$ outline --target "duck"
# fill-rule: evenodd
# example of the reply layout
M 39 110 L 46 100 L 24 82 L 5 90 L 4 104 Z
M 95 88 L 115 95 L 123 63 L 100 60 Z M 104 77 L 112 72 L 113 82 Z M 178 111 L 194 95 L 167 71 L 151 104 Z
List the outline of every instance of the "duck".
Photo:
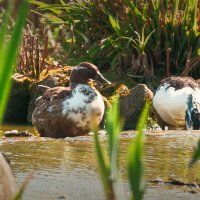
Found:
M 197 81 L 190 77 L 171 76 L 163 79 L 157 89 L 154 95 L 152 102 L 153 111 L 156 118 L 159 126 L 163 129 L 171 129 L 171 130 L 175 129 L 200 130 L 200 87 Z
M 34 126 L 35 126 L 41 137 L 45 137 L 60 138 L 80 136 L 87 135 L 91 130 L 91 126 L 95 118 L 96 125 L 99 125 L 102 120 L 104 113 L 105 108 L 104 101 L 102 96 L 96 88 L 91 86 L 88 84 L 90 80 L 95 80 L 99 83 L 104 84 L 111 84 L 100 72 L 97 66 L 91 63 L 87 62 L 82 62 L 73 68 L 70 75 L 69 82 L 69 87 L 58 87 L 50 88 L 45 91 L 43 95 L 36 99 L 36 106 L 33 112 L 32 117 L 32 122 Z

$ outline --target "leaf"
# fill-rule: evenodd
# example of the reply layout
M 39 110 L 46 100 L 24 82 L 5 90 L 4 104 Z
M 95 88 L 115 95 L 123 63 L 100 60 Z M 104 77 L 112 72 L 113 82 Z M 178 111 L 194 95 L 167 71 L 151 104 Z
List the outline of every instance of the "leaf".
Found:
M 110 195 L 110 188 L 109 184 L 110 172 L 108 164 L 106 162 L 104 153 L 102 147 L 101 147 L 98 135 L 98 129 L 96 125 L 95 118 L 94 119 L 93 123 L 92 121 L 92 125 L 91 129 L 94 133 L 95 149 L 97 159 L 100 172 L 101 173 L 102 181 L 104 188 L 105 192 L 108 198 Z
M 152 35 L 156 30 L 154 29 L 146 38 L 144 42 L 144 45 L 145 47 L 148 41 Z
M 120 30 L 120 26 L 117 18 L 115 20 L 112 15 L 109 15 L 109 19 L 112 26 L 114 30 L 119 31 Z
M 142 150 L 143 146 L 143 142 L 144 138 L 143 137 L 143 133 L 138 133 L 138 134 L 135 139 L 134 143 L 131 144 L 128 151 L 128 171 L 130 183 L 133 199 L 137 200 L 141 200 L 144 192 L 144 170 L 142 156 L 143 158 Z
M 88 37 L 82 32 L 78 30 L 73 30 L 80 35 L 84 40 L 86 43 L 89 41 Z
M 150 103 L 146 103 L 144 107 L 143 111 L 140 117 L 137 127 L 137 132 L 138 132 L 135 139 L 130 145 L 128 151 L 128 171 L 129 181 L 132 193 L 132 199 L 137 200 L 141 200 L 143 197 L 145 187 L 144 180 L 144 173 L 143 154 L 143 149 L 144 137 L 143 130 L 146 124 L 147 119 L 150 108 Z
M 139 10 L 133 2 L 129 0 L 124 0 L 124 3 L 128 4 L 126 5 L 130 7 L 134 14 L 134 16 L 135 14 L 137 18 L 140 19 L 145 20 L 144 15 L 143 17 L 142 12 L 139 11 Z
M 112 105 L 112 106 L 107 113 L 106 120 L 106 128 L 108 135 L 108 143 L 109 149 L 108 147 L 109 155 L 109 162 L 110 163 L 106 164 L 105 159 L 105 157 L 103 153 L 103 149 L 101 147 L 98 136 L 97 130 L 94 126 L 92 129 L 94 131 L 95 135 L 95 147 L 97 155 L 98 160 L 98 164 L 101 172 L 103 185 L 104 185 L 104 189 L 107 197 L 107 199 L 112 200 L 117 199 L 115 200 L 125 199 L 125 194 L 124 190 L 122 186 L 123 185 L 120 176 L 118 167 L 118 163 L 119 141 L 119 136 L 122 129 L 122 124 L 123 124 L 120 120 L 119 109 L 119 105 L 118 98 L 116 98 Z
M 111 107 L 107 113 L 108 113 L 106 119 L 106 129 L 108 133 L 109 149 L 109 155 L 112 167 L 113 167 L 117 168 L 118 164 L 117 159 L 118 151 L 119 135 L 121 131 L 119 125 L 119 107 L 118 102 L 119 101 L 115 100 Z M 116 170 L 117 172 L 117 169 Z
M 39 1 L 33 0 L 29 0 L 29 3 L 39 6 L 40 9 L 45 9 L 49 10 L 58 15 L 61 14 L 62 11 L 58 9 L 61 7 L 62 9 L 62 6 L 58 4 L 54 4 L 50 5 L 52 4 L 47 4 Z
M 0 32 L 0 46 L 2 47 L 5 45 L 3 44 L 5 41 L 5 37 L 7 33 L 7 29 L 9 22 L 9 18 L 11 14 L 12 4 L 12 2 L 11 2 L 8 7 L 7 11 L 4 13 L 2 23 L 1 22 L 2 26 Z M 3 50 L 3 48 L 0 49 L 0 55 Z
M 33 177 L 34 172 L 33 172 L 29 174 L 25 179 L 19 189 L 14 198 L 14 200 L 22 200 L 23 195 L 28 184 Z
M 7 102 L 11 86 L 11 76 L 13 72 L 13 67 L 16 60 L 17 53 L 19 44 L 20 44 L 22 30 L 25 23 L 27 13 L 28 9 L 28 4 L 27 0 L 24 0 L 20 8 L 18 18 L 13 31 L 10 41 L 6 45 L 4 51 L 0 51 L 0 75 L 1 73 L 0 80 L 0 123 L 1 123 L 4 111 L 7 104 Z M 6 33 L 1 33 L 4 34 Z
M 111 165 L 110 180 L 111 178 L 113 190 L 115 195 L 116 199 L 125 199 L 125 194 L 124 190 L 122 186 L 122 182 L 120 177 L 119 166 L 118 167 L 119 163 L 119 139 L 123 124 L 122 120 L 120 120 L 120 114 L 119 101 L 117 96 L 113 101 L 112 106 L 108 112 L 106 119 L 106 129 L 108 134 L 109 146 L 109 153 Z
M 43 15 L 44 14 L 40 14 L 45 17 L 44 18 L 48 21 L 53 24 L 53 23 L 57 24 L 55 23 L 60 24 L 64 24 L 65 22 L 65 21 L 51 13 L 47 13 Z

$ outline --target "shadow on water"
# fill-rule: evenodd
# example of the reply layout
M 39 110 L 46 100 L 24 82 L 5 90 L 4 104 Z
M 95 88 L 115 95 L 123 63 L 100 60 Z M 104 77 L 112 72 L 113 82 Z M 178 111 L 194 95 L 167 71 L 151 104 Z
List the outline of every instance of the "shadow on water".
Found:
M 55 140 L 42 138 L 28 139 L 21 139 L 19 142 L 14 139 L 8 139 L 8 142 L 1 142 L 6 140 L 0 138 L 0 150 L 8 155 L 11 160 L 11 165 L 19 186 L 25 178 L 30 172 L 34 171 L 34 177 L 29 184 L 24 195 L 24 199 L 57 199 L 61 198 L 81 200 L 88 199 L 104 199 L 103 191 L 97 169 L 96 160 L 94 151 L 93 140 L 91 136 L 64 139 L 59 139 Z M 191 132 L 183 131 L 167 131 L 163 132 L 148 132 L 146 137 L 145 146 L 145 180 L 147 180 L 147 190 L 145 195 L 145 199 L 184 199 L 195 199 L 200 198 L 200 190 L 197 188 L 182 187 L 163 183 L 152 183 L 148 181 L 160 179 L 167 182 L 169 178 L 176 179 L 186 183 L 200 183 L 200 167 L 199 163 L 189 170 L 188 165 L 197 141 L 200 136 L 200 132 L 196 131 Z M 127 154 L 127 147 L 129 143 L 134 136 L 133 132 L 125 132 L 122 137 L 120 155 L 120 164 L 125 187 L 128 191 L 126 162 Z M 15 129 L 20 130 L 27 130 L 35 134 L 35 131 L 32 126 L 14 126 L 6 125 L 1 127 L 3 131 Z M 106 143 L 103 139 L 102 143 L 106 149 Z

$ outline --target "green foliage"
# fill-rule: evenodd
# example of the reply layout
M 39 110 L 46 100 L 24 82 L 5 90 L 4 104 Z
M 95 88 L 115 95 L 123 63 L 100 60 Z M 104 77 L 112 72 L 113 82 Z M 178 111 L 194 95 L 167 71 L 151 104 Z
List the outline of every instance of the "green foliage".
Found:
M 2 121 L 3 115 L 7 102 L 10 90 L 11 84 L 11 76 L 13 72 L 13 67 L 15 63 L 19 44 L 20 44 L 21 35 L 24 24 L 25 24 L 26 16 L 28 8 L 28 1 L 24 0 L 20 8 L 18 18 L 14 27 L 10 40 L 6 43 L 4 43 L 6 35 L 7 35 L 7 29 L 9 16 L 11 12 L 11 6 L 9 6 L 7 14 L 5 14 L 2 25 L 0 35 L 0 47 L 1 45 L 0 54 L 0 105 L 0 122 Z M 8 4 L 12 6 L 12 3 Z
M 133 43 L 134 48 L 136 49 L 139 55 L 141 55 L 145 54 L 145 48 L 147 44 L 147 43 L 151 36 L 155 31 L 154 29 L 145 39 L 145 24 L 144 27 L 143 27 L 141 35 L 139 35 L 139 33 L 135 31 L 134 32 L 136 35 L 136 39 L 128 38 L 127 39 L 132 41 Z M 124 38 L 126 38 L 125 36 Z
M 31 3 L 36 4 L 43 14 L 46 23 L 62 24 L 66 32 L 67 30 L 66 41 L 70 41 L 73 37 L 73 51 L 70 51 L 69 59 L 76 56 L 83 60 L 88 60 L 100 65 L 108 65 L 121 67 L 129 70 L 136 74 L 141 73 L 144 62 L 143 63 L 141 54 L 147 54 L 149 62 L 154 68 L 154 72 L 158 73 L 165 70 L 166 63 L 170 66 L 170 73 L 179 75 L 183 73 L 183 75 L 194 74 L 198 75 L 200 62 L 198 51 L 200 44 L 200 32 L 199 19 L 200 11 L 197 0 L 174 0 L 170 1 L 150 0 L 139 1 L 123 0 L 118 0 L 114 3 L 110 0 L 105 1 L 103 0 L 98 1 L 76 0 L 66 3 L 62 0 L 57 4 L 46 4 L 39 1 L 30 0 Z M 65 47 L 66 51 L 71 48 L 70 44 L 66 42 Z M 170 48 L 170 55 L 168 59 L 166 53 Z M 140 63 L 138 68 L 135 63 Z M 79 62 L 79 59 L 74 62 Z
M 125 193 L 124 189 L 122 187 L 122 183 L 120 178 L 119 165 L 119 159 L 118 155 L 119 151 L 119 144 L 120 134 L 122 130 L 122 126 L 123 122 L 120 118 L 119 107 L 118 99 L 115 99 L 110 110 L 108 112 L 106 120 L 106 128 L 108 135 L 108 156 L 106 155 L 101 146 L 100 141 L 98 136 L 98 132 L 96 127 L 93 128 L 95 135 L 94 134 L 95 142 L 95 146 L 99 167 L 102 177 L 102 181 L 107 198 L 107 199 L 112 200 L 116 199 L 123 200 L 127 199 Z M 146 124 L 147 119 L 150 107 L 150 104 L 147 103 L 143 111 L 137 126 L 137 135 L 134 141 L 130 145 L 128 152 L 128 172 L 129 180 L 131 191 L 131 199 L 140 200 L 143 198 L 144 188 L 144 178 L 143 155 L 143 140 L 144 136 L 143 134 L 143 130 Z

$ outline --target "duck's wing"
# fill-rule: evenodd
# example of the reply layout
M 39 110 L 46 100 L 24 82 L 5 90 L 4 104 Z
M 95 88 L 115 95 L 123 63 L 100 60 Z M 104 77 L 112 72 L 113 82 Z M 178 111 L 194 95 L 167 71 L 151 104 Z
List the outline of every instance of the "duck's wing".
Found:
M 174 87 L 176 90 L 181 89 L 185 87 L 189 87 L 193 89 L 198 88 L 199 88 L 199 85 L 196 80 L 195 80 L 191 77 L 184 77 L 174 76 L 170 76 L 172 77 L 168 77 L 161 80 L 160 85 L 167 84 L 169 84 L 169 87 Z
M 33 113 L 33 117 L 32 115 L 33 120 L 42 119 L 44 120 L 48 118 L 53 118 L 60 115 L 62 112 L 62 102 L 71 96 L 71 91 L 69 87 L 54 87 L 56 88 L 51 88 L 45 91 L 45 93 L 40 97 L 36 100 L 36 107 Z
M 70 98 L 72 92 L 71 92 L 70 88 L 64 87 L 57 87 L 46 90 L 44 94 L 37 100 L 36 107 L 32 115 L 32 122 L 39 132 L 40 132 L 41 136 L 56 137 L 55 135 L 62 131 L 66 121 L 63 116 L 62 114 L 63 108 L 63 101 L 64 101 L 68 98 Z
M 45 92 L 42 97 L 43 100 L 48 101 L 53 101 L 55 99 L 63 99 L 69 97 L 71 92 L 69 87 L 54 87 L 56 88 L 51 88 L 45 91 Z

